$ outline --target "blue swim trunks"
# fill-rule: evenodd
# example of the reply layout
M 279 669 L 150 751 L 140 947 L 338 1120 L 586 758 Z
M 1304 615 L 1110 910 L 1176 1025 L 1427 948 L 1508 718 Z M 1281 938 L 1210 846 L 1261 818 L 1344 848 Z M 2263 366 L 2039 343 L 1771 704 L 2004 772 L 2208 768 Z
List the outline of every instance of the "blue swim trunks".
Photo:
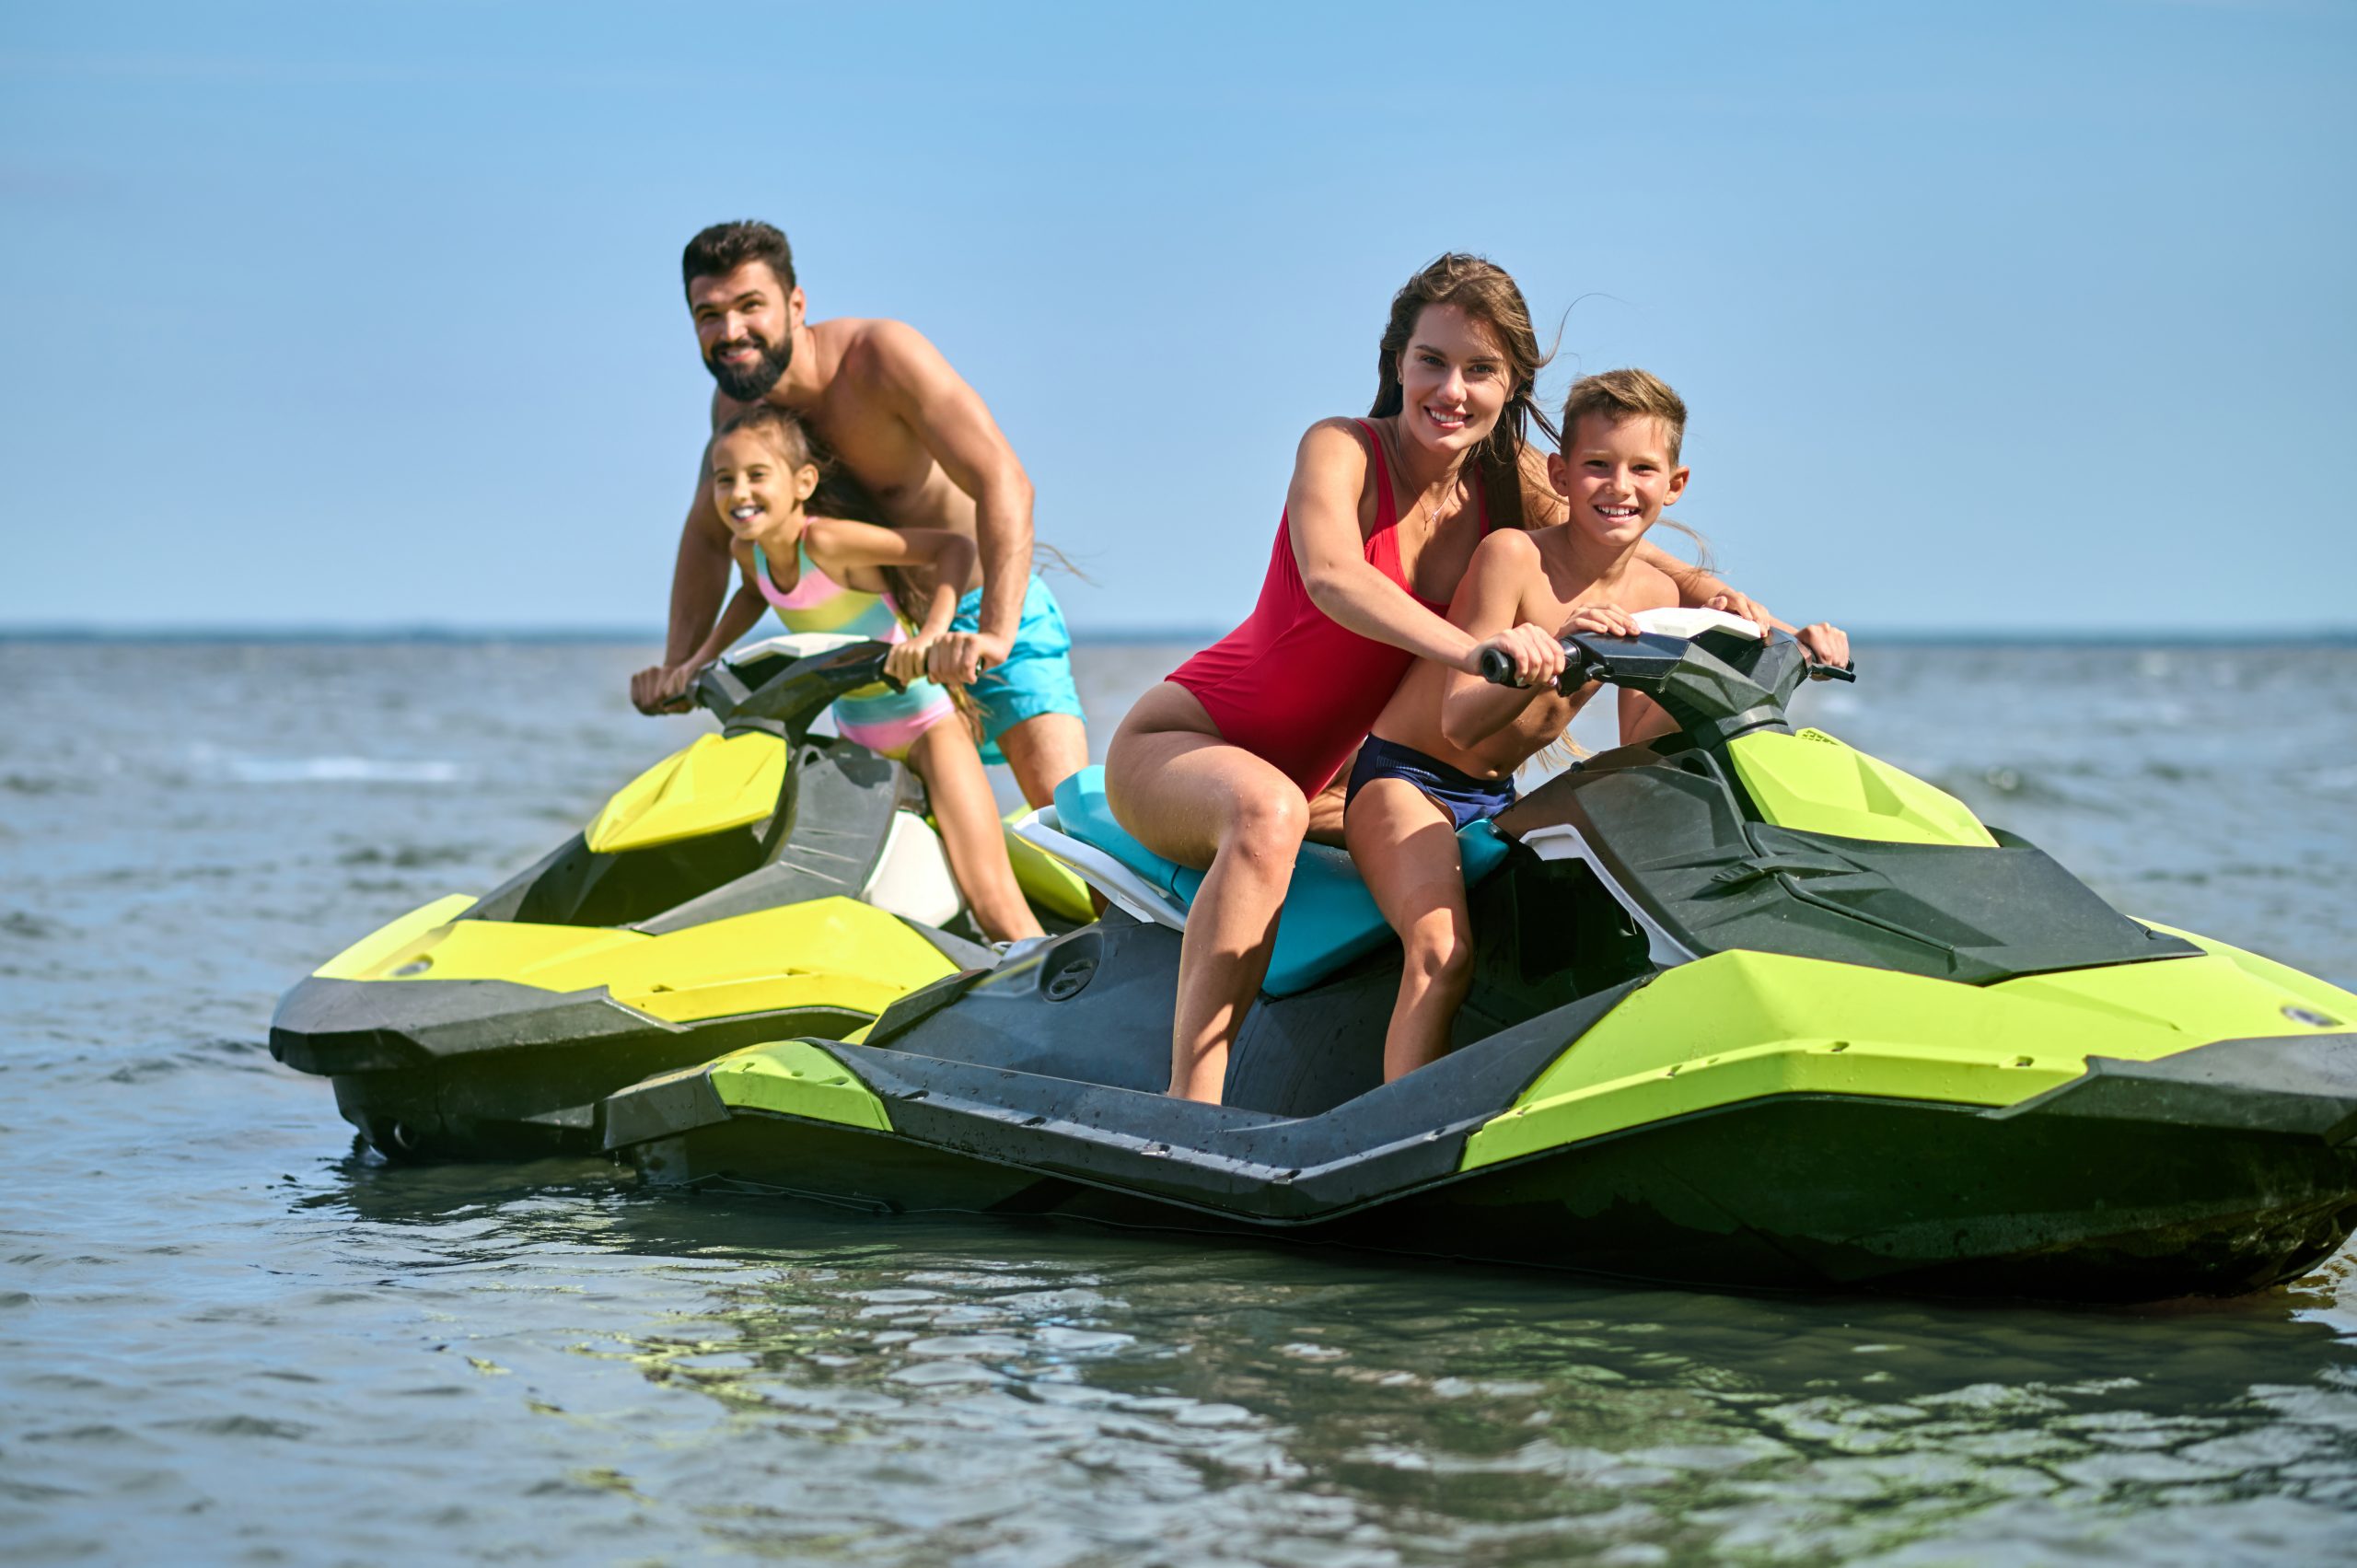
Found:
M 987 669 L 967 689 L 983 718 L 982 760 L 993 764 L 1006 761 L 996 743 L 1001 734 L 1015 725 L 1045 713 L 1067 713 L 1077 718 L 1085 717 L 1070 668 L 1070 638 L 1060 606 L 1051 590 L 1034 574 L 1028 582 L 1017 632 L 1005 662 Z M 965 594 L 950 626 L 954 632 L 978 631 L 981 589 Z
M 1362 745 L 1347 787 L 1346 807 L 1365 784 L 1378 778 L 1400 778 L 1415 786 L 1452 819 L 1452 828 L 1460 830 L 1473 821 L 1494 818 L 1515 803 L 1517 796 L 1512 776 L 1495 780 L 1474 777 L 1416 749 L 1370 736 Z

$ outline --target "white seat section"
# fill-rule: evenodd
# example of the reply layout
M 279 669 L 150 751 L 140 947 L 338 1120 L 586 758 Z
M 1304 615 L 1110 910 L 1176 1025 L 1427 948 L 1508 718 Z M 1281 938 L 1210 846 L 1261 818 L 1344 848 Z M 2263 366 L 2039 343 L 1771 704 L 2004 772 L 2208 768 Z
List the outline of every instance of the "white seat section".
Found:
M 1187 925 L 1187 911 L 1166 894 L 1109 854 L 1062 831 L 1055 806 L 1049 806 L 1033 811 L 1015 823 L 1011 830 L 1019 838 L 1068 866 L 1085 881 L 1134 918 L 1184 933 Z

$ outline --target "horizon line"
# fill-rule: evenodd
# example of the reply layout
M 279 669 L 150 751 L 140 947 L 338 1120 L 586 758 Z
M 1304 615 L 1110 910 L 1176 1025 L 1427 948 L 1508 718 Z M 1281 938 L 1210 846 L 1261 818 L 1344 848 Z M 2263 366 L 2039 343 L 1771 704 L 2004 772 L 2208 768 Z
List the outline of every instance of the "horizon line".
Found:
M 0 643 L 220 644 L 484 644 L 660 645 L 661 633 L 609 626 L 517 626 L 435 622 L 348 624 L 160 624 L 145 626 L 82 621 L 0 623 Z M 1851 632 L 1852 640 L 1901 645 L 2143 645 L 2164 642 L 2212 646 L 2357 646 L 2357 623 L 2344 625 L 2181 627 L 2080 626 L 1868 628 Z M 1222 628 L 1207 626 L 1075 627 L 1071 633 L 1074 645 L 1207 646 L 1225 633 Z

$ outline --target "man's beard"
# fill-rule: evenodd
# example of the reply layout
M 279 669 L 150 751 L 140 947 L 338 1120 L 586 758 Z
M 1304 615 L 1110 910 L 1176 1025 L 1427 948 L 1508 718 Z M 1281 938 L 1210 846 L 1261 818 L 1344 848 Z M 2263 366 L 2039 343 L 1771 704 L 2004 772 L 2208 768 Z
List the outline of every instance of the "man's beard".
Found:
M 794 340 L 790 331 L 782 343 L 774 345 L 766 344 L 759 336 L 749 333 L 745 341 L 759 349 L 759 357 L 749 365 L 731 365 L 721 362 L 711 354 L 706 356 L 706 365 L 722 392 L 733 401 L 750 403 L 763 399 L 784 375 L 793 358 Z

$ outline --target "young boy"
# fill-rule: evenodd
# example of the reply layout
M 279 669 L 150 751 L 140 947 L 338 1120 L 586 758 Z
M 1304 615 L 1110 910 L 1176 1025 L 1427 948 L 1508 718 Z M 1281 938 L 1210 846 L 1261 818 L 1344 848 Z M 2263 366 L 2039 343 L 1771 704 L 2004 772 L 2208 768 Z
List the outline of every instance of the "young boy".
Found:
M 1383 1055 L 1386 1082 L 1435 1060 L 1447 1050 L 1449 1028 L 1470 983 L 1474 954 L 1456 830 L 1512 806 L 1515 768 L 1558 738 L 1598 688 L 1595 682 L 1562 697 L 1550 680 L 1527 689 L 1503 688 L 1427 660 L 1412 666 L 1362 749 L 1349 784 L 1345 840 L 1370 890 L 1404 945 L 1406 964 Z M 1492 532 L 1480 543 L 1451 604 L 1450 620 L 1479 639 L 1524 629 L 1550 645 L 1573 631 L 1633 635 L 1631 612 L 1679 604 L 1678 584 L 1638 556 L 1639 541 L 1685 490 L 1690 471 L 1679 463 L 1686 407 L 1670 387 L 1644 370 L 1619 369 L 1578 380 L 1563 407 L 1562 450 L 1548 457 L 1549 480 L 1569 510 L 1554 526 Z M 1672 723 L 1648 698 L 1621 693 L 1621 739 L 1629 743 L 1667 732 Z M 1833 628 L 1809 627 L 1804 634 L 1824 656 L 1837 651 Z

